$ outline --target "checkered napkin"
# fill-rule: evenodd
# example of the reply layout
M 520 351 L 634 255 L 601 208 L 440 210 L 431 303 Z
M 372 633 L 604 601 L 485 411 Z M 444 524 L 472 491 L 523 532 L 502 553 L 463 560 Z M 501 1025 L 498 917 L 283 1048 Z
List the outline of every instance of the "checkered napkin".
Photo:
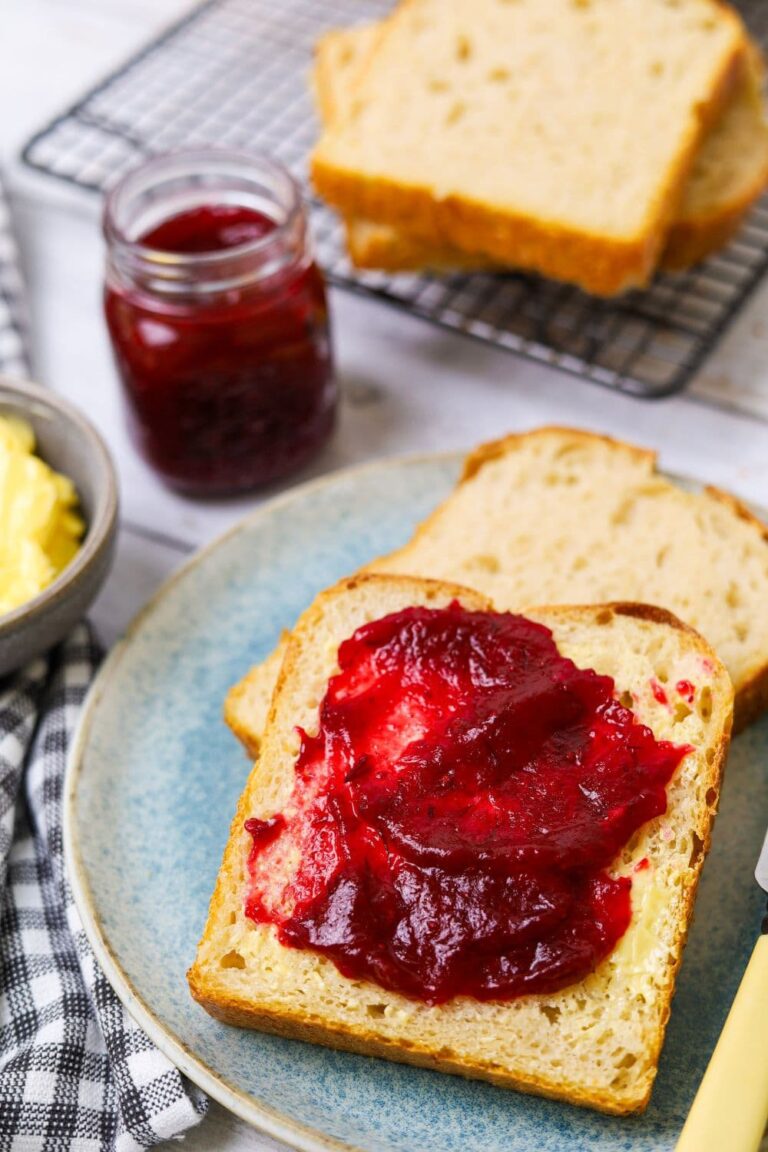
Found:
M 12 678 L 0 679 L 0 1152 L 133 1152 L 179 1135 L 203 1117 L 207 1100 L 183 1078 L 125 1012 L 97 964 L 86 939 L 65 874 L 62 850 L 62 792 L 65 763 L 80 707 L 100 657 L 88 627 L 82 624 L 66 643 L 47 659 L 40 659 Z M 0 184 L 0 373 L 27 376 L 23 294 L 7 206 Z
M 0 1148 L 5 1152 L 132 1152 L 178 1135 L 201 1119 L 206 1109 L 205 1097 L 185 1081 L 125 1012 L 94 959 L 74 904 L 64 868 L 61 821 L 64 766 L 81 705 L 100 657 L 88 627 L 80 624 L 68 641 L 47 659 L 39 659 L 0 687 Z

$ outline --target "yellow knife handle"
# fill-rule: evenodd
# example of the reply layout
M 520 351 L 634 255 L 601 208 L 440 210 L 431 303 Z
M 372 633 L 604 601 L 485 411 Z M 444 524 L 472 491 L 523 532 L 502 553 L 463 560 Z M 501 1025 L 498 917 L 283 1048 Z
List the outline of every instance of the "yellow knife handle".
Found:
M 677 1152 L 755 1152 L 760 1145 L 768 1120 L 768 936 L 762 935 L 757 943 L 677 1145 Z

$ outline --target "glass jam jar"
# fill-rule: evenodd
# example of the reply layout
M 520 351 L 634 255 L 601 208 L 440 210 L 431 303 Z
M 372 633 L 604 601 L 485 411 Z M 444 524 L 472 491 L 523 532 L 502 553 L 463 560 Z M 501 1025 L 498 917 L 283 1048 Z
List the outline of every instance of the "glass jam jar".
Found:
M 323 279 L 313 259 L 306 214 L 297 185 L 287 171 L 266 157 L 207 149 L 170 154 L 151 160 L 122 179 L 107 197 L 103 225 L 107 246 L 105 312 L 116 362 L 124 388 L 133 439 L 144 457 L 172 487 L 194 494 L 230 493 L 266 484 L 299 467 L 326 441 L 334 424 L 337 396 L 332 365 L 327 304 Z

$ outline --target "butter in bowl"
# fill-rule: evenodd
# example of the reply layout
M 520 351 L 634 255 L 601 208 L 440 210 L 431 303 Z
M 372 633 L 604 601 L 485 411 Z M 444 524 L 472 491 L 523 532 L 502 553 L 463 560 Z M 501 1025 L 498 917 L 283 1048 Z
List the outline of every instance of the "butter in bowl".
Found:
M 8 673 L 60 641 L 88 609 L 109 571 L 116 535 L 118 500 L 115 471 L 107 449 L 97 431 L 74 407 L 60 397 L 37 386 L 4 378 L 0 380 L 0 675 Z
M 36 452 L 35 433 L 29 421 L 13 414 L 0 414 L 0 616 L 22 605 L 42 592 L 63 572 L 78 552 L 85 530 L 85 524 L 78 510 L 79 500 L 73 481 L 49 466 Z

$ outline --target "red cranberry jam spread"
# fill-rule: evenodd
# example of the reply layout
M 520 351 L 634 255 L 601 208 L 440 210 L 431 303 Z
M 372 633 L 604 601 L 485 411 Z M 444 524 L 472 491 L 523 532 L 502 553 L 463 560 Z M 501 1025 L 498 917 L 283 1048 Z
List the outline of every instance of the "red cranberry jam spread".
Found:
M 319 734 L 302 736 L 292 797 L 281 815 L 245 823 L 252 840 L 247 915 L 256 922 L 274 924 L 281 944 L 327 955 L 346 977 L 368 979 L 385 988 L 435 1005 L 462 994 L 485 1000 L 556 991 L 585 977 L 609 954 L 630 924 L 630 877 L 613 878 L 606 869 L 642 824 L 666 811 L 666 786 L 688 749 L 659 740 L 614 698 L 614 681 L 561 656 L 548 629 L 519 615 L 466 611 L 456 602 L 444 609 L 408 608 L 361 627 L 338 649 L 340 672 L 331 679 L 320 709 Z M 289 859 L 300 861 L 289 882 L 275 890 L 274 877 Z

